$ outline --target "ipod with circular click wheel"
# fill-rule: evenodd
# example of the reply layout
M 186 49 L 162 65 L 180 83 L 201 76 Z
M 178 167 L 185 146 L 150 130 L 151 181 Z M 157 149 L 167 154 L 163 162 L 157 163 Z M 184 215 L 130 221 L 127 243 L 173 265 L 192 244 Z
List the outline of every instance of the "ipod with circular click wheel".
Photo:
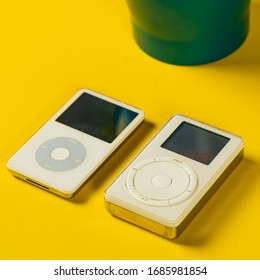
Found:
M 113 215 L 168 238 L 176 238 L 183 230 L 209 198 L 243 158 L 243 142 L 241 137 L 235 135 L 182 115 L 174 115 L 149 143 L 137 156 L 105 192 L 105 199 L 108 211 Z
M 97 169 L 111 154 L 130 134 L 144 119 L 144 114 L 142 110 L 88 89 L 83 89 L 78 92 L 25 143 L 7 162 L 7 166 L 13 175 L 44 189 L 67 198 L 72 197 Z

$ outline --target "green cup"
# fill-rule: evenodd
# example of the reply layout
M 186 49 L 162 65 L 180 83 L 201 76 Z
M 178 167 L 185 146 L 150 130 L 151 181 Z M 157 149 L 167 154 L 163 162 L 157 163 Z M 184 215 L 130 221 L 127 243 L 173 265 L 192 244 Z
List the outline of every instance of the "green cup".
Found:
M 243 43 L 247 36 L 249 28 L 250 0 L 126 0 L 131 13 L 134 36 L 137 43 L 147 54 L 157 59 L 168 63 L 182 65 L 195 65 L 209 63 L 220 59 L 228 55 L 234 51 Z

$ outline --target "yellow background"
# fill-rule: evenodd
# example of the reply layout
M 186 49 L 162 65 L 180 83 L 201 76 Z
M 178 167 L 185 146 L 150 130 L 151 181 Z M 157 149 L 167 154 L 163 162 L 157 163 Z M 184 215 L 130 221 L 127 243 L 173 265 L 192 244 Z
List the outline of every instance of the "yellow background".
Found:
M 104 0 L 95 1 L 81 0 L 35 1 L 27 0 L 21 1 L 9 0 L 1 4 L 0 15 L 0 75 L 1 107 L 0 114 L 1 126 L 0 159 L 0 259 L 260 259 L 260 168 L 260 78 L 260 0 L 254 0 L 251 7 L 251 29 L 249 37 L 243 46 L 229 57 L 215 63 L 193 67 L 174 66 L 160 62 L 143 53 L 134 42 L 131 31 L 130 17 L 125 1 L 119 0 L 108 1 Z M 178 240 L 170 241 L 113 217 L 105 209 L 103 192 L 133 157 L 167 120 L 175 113 L 181 113 L 243 136 L 245 143 L 245 160 L 232 174 Z M 66 200 L 32 186 L 12 177 L 5 167 L 6 160 L 79 89 L 85 87 L 90 88 L 143 109 L 146 114 L 146 122 L 117 152 L 74 199 Z

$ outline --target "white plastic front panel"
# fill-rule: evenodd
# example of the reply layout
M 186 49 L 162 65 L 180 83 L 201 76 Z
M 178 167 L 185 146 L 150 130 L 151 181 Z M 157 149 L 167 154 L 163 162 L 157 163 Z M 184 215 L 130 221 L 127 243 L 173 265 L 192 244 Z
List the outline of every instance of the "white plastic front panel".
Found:
M 93 173 L 127 136 L 141 123 L 144 118 L 143 111 L 89 90 L 80 90 L 42 127 L 20 148 L 8 162 L 7 165 L 9 169 L 30 179 L 55 189 L 59 192 L 66 194 L 71 194 L 76 191 L 78 187 L 88 179 Z M 137 117 L 128 125 L 112 143 L 108 143 L 92 136 L 55 121 L 84 91 L 105 100 L 138 113 Z M 56 137 L 64 137 L 73 138 L 80 142 L 85 147 L 86 153 L 86 158 L 78 167 L 65 171 L 58 171 L 47 170 L 38 164 L 35 158 L 36 151 L 41 144 Z
M 194 206 L 204 195 L 239 153 L 243 146 L 241 138 L 223 131 L 217 129 L 180 115 L 176 115 L 171 119 L 141 152 L 118 178 L 106 191 L 105 196 L 106 200 L 117 205 L 160 223 L 166 226 L 173 227 L 177 226 L 187 215 Z M 151 206 L 141 202 L 131 196 L 127 190 L 125 182 L 126 182 L 127 175 L 137 163 L 148 158 L 161 156 L 173 157 L 187 164 L 194 169 L 197 176 L 197 187 L 195 191 L 187 200 L 175 205 L 165 207 Z M 230 140 L 213 161 L 208 165 L 203 164 L 185 157 L 163 148 L 161 146 L 165 141 L 183 121 L 188 122 L 229 138 Z

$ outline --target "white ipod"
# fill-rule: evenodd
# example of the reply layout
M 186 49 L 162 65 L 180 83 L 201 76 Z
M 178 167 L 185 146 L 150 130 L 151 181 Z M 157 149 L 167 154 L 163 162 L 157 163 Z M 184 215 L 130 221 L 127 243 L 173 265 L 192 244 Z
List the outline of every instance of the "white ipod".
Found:
M 181 115 L 175 115 L 168 122 L 122 173 L 105 192 L 105 199 L 108 211 L 113 215 L 133 223 L 168 238 L 176 238 L 184 229 L 199 210 L 240 161 L 243 157 L 243 142 L 240 137 Z
M 10 159 L 7 164 L 8 169 L 17 177 L 44 189 L 67 198 L 72 197 L 97 169 L 111 154 L 144 119 L 144 112 L 141 110 L 98 93 L 87 89 L 83 89 L 78 92 L 25 143 Z

